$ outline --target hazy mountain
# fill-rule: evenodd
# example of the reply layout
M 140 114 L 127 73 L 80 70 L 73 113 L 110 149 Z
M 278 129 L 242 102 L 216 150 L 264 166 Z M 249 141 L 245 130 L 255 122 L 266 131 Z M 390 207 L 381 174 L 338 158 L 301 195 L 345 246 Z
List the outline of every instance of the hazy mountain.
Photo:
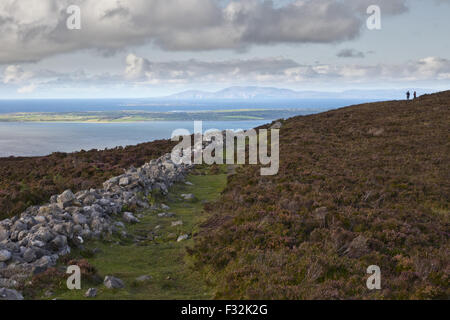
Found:
M 215 92 L 211 92 L 196 90 L 186 91 L 165 97 L 163 99 L 174 100 L 268 100 L 301 99 L 358 99 L 362 98 L 367 99 L 403 99 L 407 90 L 411 91 L 416 90 L 419 95 L 426 93 L 432 93 L 434 90 L 426 89 L 419 89 L 367 90 L 350 90 L 339 92 L 303 91 L 296 91 L 289 89 L 270 87 L 264 87 L 250 86 L 246 87 L 238 86 L 234 86 Z

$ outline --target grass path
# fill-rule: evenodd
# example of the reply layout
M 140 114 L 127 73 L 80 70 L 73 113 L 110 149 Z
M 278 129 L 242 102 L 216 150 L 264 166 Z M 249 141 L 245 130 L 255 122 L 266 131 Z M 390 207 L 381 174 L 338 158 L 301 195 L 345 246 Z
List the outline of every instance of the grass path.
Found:
M 95 267 L 102 278 L 107 275 L 113 275 L 123 280 L 127 286 L 123 289 L 119 290 L 110 290 L 105 288 L 103 284 L 96 284 L 82 279 L 82 290 L 71 291 L 63 289 L 50 298 L 67 299 L 84 299 L 84 294 L 88 288 L 93 287 L 99 289 L 98 299 L 208 299 L 213 297 L 213 293 L 205 284 L 201 276 L 190 267 L 190 262 L 186 252 L 186 246 L 192 246 L 195 239 L 191 237 L 198 230 L 199 224 L 208 218 L 202 209 L 204 201 L 215 201 L 226 186 L 227 176 L 225 172 L 220 174 L 191 175 L 186 179 L 194 185 L 177 184 L 172 188 L 169 197 L 163 201 L 171 208 L 164 212 L 175 213 L 175 217 L 167 218 L 158 217 L 157 212 L 153 211 L 142 212 L 141 223 L 133 225 L 127 225 L 127 231 L 134 239 L 123 241 L 117 239 L 107 242 L 91 242 L 86 245 L 87 249 L 97 249 L 98 253 L 86 260 Z M 187 202 L 181 199 L 180 194 L 193 193 L 198 200 L 194 202 Z M 189 240 L 177 242 L 177 237 L 184 234 L 189 234 Z M 135 279 L 144 275 L 151 276 L 150 280 L 139 282 Z M 175 221 L 182 221 L 183 225 L 171 226 Z

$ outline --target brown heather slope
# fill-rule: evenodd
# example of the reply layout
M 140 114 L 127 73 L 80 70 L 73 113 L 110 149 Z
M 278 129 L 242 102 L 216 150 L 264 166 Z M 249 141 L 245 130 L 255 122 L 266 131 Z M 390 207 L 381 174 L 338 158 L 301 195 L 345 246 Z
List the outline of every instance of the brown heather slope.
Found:
M 261 177 L 257 166 L 243 166 L 229 180 L 229 184 L 218 202 L 209 206 L 212 216 L 203 228 L 191 253 L 217 289 L 216 298 L 283 299 L 429 299 L 449 298 L 449 248 L 449 167 L 450 91 L 423 96 L 413 102 L 393 101 L 359 105 L 315 115 L 293 118 L 285 121 L 280 133 L 281 161 L 279 174 L 271 177 Z M 369 291 L 366 286 L 366 268 L 372 264 L 381 267 L 382 290 Z
M 169 140 L 160 140 L 123 148 L 119 147 L 114 149 L 84 151 L 72 153 L 54 153 L 48 156 L 40 157 L 18 157 L 0 158 L 0 220 L 20 213 L 29 206 L 48 202 L 51 195 L 60 193 L 69 188 L 74 192 L 85 189 L 98 187 L 109 178 L 123 173 L 123 169 L 127 169 L 131 166 L 140 166 L 149 160 L 157 158 L 171 150 L 175 144 Z

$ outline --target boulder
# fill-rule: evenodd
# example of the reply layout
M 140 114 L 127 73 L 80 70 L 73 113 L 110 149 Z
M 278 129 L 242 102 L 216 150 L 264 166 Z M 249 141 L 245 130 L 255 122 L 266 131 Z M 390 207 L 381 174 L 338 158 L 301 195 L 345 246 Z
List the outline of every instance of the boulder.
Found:
M 5 262 L 11 259 L 12 255 L 10 251 L 6 250 L 0 250 L 0 262 Z
M 120 289 L 125 287 L 125 286 L 124 282 L 120 279 L 112 276 L 106 276 L 104 280 L 104 284 L 107 288 L 112 289 Z
M 60 235 L 56 236 L 51 242 L 51 246 L 56 250 L 59 250 L 63 248 L 67 245 L 67 237 Z
M 184 235 L 180 235 L 177 239 L 177 242 L 179 242 L 189 239 L 189 235 L 185 234 Z
M 90 288 L 86 291 L 85 296 L 85 297 L 89 298 L 93 298 L 97 296 L 98 292 L 99 291 L 95 288 Z
M 88 221 L 86 217 L 84 215 L 80 214 L 74 214 L 73 217 L 73 221 L 77 224 L 83 225 L 88 223 Z
M 0 242 L 9 238 L 10 234 L 10 231 L 0 226 Z
M 12 289 L 0 288 L 0 300 L 24 300 L 24 298 L 21 293 L 20 293 L 17 291 Z
M 123 186 L 121 187 L 128 186 L 130 184 L 130 180 L 129 177 L 124 177 L 120 179 L 119 182 L 119 186 Z
M 23 254 L 23 259 L 28 263 L 29 263 L 36 260 L 37 258 L 36 250 L 32 248 L 27 248 Z
M 171 223 L 171 225 L 172 227 L 179 226 L 183 225 L 183 221 L 179 220 L 180 221 L 175 221 Z
M 195 200 L 195 196 L 192 194 L 181 194 L 181 196 L 184 200 L 191 201 Z
M 123 215 L 123 220 L 128 223 L 139 223 L 139 220 L 130 212 L 125 212 Z
M 57 203 L 60 208 L 63 209 L 72 205 L 74 200 L 76 199 L 74 194 L 73 194 L 71 190 L 67 190 L 57 197 Z

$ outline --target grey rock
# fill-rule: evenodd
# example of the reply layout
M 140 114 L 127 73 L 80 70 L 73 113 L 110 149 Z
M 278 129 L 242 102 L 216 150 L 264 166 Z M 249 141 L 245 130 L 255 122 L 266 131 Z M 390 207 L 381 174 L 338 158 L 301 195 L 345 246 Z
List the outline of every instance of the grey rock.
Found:
M 19 220 L 15 222 L 11 229 L 14 231 L 19 231 L 17 232 L 23 231 L 28 229 L 26 224 Z
M 112 276 L 106 276 L 104 280 L 104 284 L 107 288 L 112 289 L 120 289 L 125 287 L 125 286 L 124 282 L 120 279 Z
M 168 218 L 176 216 L 175 215 L 175 213 L 171 213 L 163 212 L 164 213 L 160 213 L 159 212 L 158 217 L 164 218 Z
M 67 244 L 67 237 L 60 235 L 56 236 L 51 242 L 51 245 L 57 250 L 58 250 L 65 247 Z
M 74 195 L 71 190 L 67 190 L 57 197 L 57 203 L 60 208 L 63 209 L 72 205 L 73 201 L 76 199 Z
M 180 235 L 177 239 L 177 242 L 179 242 L 189 239 L 189 235 L 185 234 L 184 235 Z
M 84 215 L 80 214 L 74 214 L 73 217 L 73 221 L 77 224 L 82 224 L 80 225 L 87 224 L 88 222 L 88 221 L 86 217 Z
M 18 287 L 18 282 L 16 280 L 10 279 L 4 279 L 0 278 L 0 287 L 4 287 L 6 288 L 13 289 Z
M 164 210 L 170 210 L 170 207 L 164 204 L 161 204 L 161 209 Z
M 36 260 L 37 258 L 36 250 L 31 248 L 27 248 L 23 254 L 23 259 L 27 262 L 29 263 Z
M 44 243 L 48 242 L 53 239 L 54 236 L 52 234 L 49 228 L 45 227 L 42 227 L 38 229 L 38 230 L 35 234 L 36 239 L 39 240 L 43 241 Z
M 44 216 L 35 216 L 34 218 L 36 222 L 43 224 L 47 222 L 47 218 Z
M 186 200 L 190 201 L 195 200 L 195 196 L 192 194 L 181 194 L 181 197 L 185 200 Z
M 144 275 L 142 276 L 141 276 L 135 279 L 137 280 L 135 281 L 142 282 L 148 281 L 152 279 L 152 277 L 148 275 Z
M 0 250 L 0 262 L 5 262 L 11 259 L 12 255 L 10 251 L 6 250 Z
M 172 227 L 179 226 L 183 225 L 183 221 L 179 220 L 180 221 L 175 221 L 171 223 L 171 225 Z
M 4 240 L 9 238 L 10 234 L 10 232 L 11 231 L 7 230 L 1 226 L 0 227 L 0 242 Z
M 24 298 L 21 293 L 13 289 L 0 288 L 0 300 L 24 300 Z
M 139 223 L 139 219 L 138 219 L 130 212 L 125 212 L 123 215 L 123 220 L 128 223 Z
M 121 178 L 119 182 L 119 186 L 126 186 L 130 184 L 130 179 L 128 177 L 125 177 Z
M 125 226 L 123 222 L 117 221 L 119 222 L 115 222 L 114 225 L 119 228 L 125 228 Z
M 45 291 L 44 296 L 48 298 L 53 296 L 54 294 L 55 293 L 50 290 L 46 290 L 48 291 Z
M 52 195 L 50 198 L 50 203 L 52 204 L 56 204 L 57 202 L 58 195 Z
M 93 298 L 97 296 L 98 292 L 99 291 L 95 288 L 90 288 L 86 291 L 85 296 L 85 297 L 89 298 Z

